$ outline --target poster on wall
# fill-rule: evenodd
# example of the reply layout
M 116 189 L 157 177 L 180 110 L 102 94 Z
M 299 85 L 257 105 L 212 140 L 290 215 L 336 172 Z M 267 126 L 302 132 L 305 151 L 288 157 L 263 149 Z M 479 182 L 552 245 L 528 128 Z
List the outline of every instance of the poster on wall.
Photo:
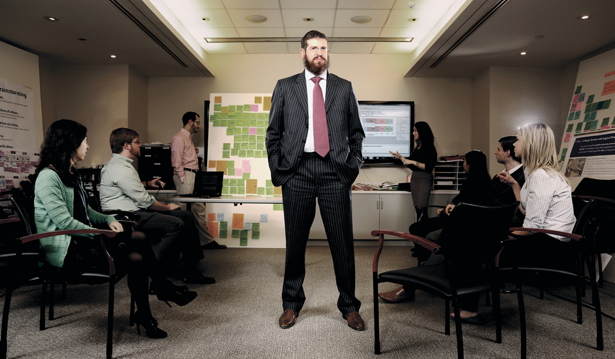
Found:
M 26 179 L 28 175 L 33 173 L 39 157 L 37 152 L 40 144 L 32 140 L 36 138 L 35 129 L 33 91 L 29 88 L 0 79 L 0 192 L 19 186 L 19 182 Z
M 597 178 L 608 177 L 615 178 L 615 130 L 604 132 L 595 132 L 576 136 L 570 141 L 572 144 L 569 151 L 566 151 L 563 170 L 565 176 L 569 178 L 580 177 L 588 177 Z
M 281 197 L 281 188 L 272 186 L 265 145 L 265 139 L 271 103 L 271 94 L 211 94 L 209 110 L 209 132 L 206 165 L 208 171 L 224 171 L 222 195 L 239 197 Z M 282 204 L 247 204 L 240 205 L 211 203 L 207 205 L 209 230 L 219 243 L 234 247 L 280 248 L 285 246 L 283 211 Z

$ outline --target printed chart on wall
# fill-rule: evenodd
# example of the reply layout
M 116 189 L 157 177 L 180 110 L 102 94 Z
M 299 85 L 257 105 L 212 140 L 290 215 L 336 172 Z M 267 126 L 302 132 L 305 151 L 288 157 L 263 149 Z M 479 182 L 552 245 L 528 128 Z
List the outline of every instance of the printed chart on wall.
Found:
M 281 188 L 272 186 L 265 145 L 265 139 L 271 101 L 271 94 L 211 94 L 209 117 L 209 129 L 207 171 L 224 171 L 222 196 L 233 196 L 281 197 Z M 282 204 L 246 204 L 234 206 L 233 204 L 207 204 L 209 232 L 221 243 L 232 246 L 264 247 L 268 248 L 284 247 L 284 225 Z
M 559 161 L 563 172 L 575 185 L 582 177 L 605 178 L 615 178 L 615 49 L 580 63 L 575 90 L 573 94 L 561 146 Z
M 31 140 L 36 138 L 35 129 L 33 91 L 29 88 L 0 79 L 0 191 L 8 190 L 19 186 L 19 182 L 26 179 L 29 174 L 33 174 L 39 159 L 38 148 L 39 144 Z

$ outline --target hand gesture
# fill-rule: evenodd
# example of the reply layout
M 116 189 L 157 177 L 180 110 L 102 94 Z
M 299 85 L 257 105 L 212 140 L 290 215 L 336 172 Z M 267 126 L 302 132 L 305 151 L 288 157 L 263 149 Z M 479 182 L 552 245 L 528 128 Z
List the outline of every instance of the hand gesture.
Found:
M 112 231 L 118 233 L 123 232 L 123 226 L 118 221 L 114 221 L 110 223 L 109 226 Z

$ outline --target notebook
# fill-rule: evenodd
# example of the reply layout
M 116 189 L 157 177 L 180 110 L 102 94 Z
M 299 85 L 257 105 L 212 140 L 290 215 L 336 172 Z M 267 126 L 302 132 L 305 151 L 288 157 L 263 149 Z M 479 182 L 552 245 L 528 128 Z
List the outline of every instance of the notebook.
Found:
M 223 184 L 223 176 L 224 172 L 220 171 L 213 172 L 197 172 L 195 177 L 194 192 L 191 194 L 184 194 L 178 195 L 181 197 L 198 197 L 203 198 L 220 197 L 221 195 Z

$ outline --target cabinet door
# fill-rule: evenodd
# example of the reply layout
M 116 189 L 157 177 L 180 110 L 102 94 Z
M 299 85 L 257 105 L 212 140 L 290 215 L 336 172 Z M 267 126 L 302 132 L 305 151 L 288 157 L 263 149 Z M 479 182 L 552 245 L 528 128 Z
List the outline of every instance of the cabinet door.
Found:
M 385 230 L 391 230 L 404 232 L 408 232 L 409 227 L 415 220 L 415 210 L 413 204 L 411 195 L 404 195 L 393 193 L 380 195 L 380 229 Z M 389 237 L 385 237 L 386 240 Z
M 374 239 L 376 238 L 371 236 L 371 231 L 376 230 L 380 228 L 379 222 L 380 218 L 379 212 L 380 208 L 380 195 L 377 193 L 363 193 L 359 194 L 354 194 L 352 198 L 352 205 L 353 227 L 354 239 Z

